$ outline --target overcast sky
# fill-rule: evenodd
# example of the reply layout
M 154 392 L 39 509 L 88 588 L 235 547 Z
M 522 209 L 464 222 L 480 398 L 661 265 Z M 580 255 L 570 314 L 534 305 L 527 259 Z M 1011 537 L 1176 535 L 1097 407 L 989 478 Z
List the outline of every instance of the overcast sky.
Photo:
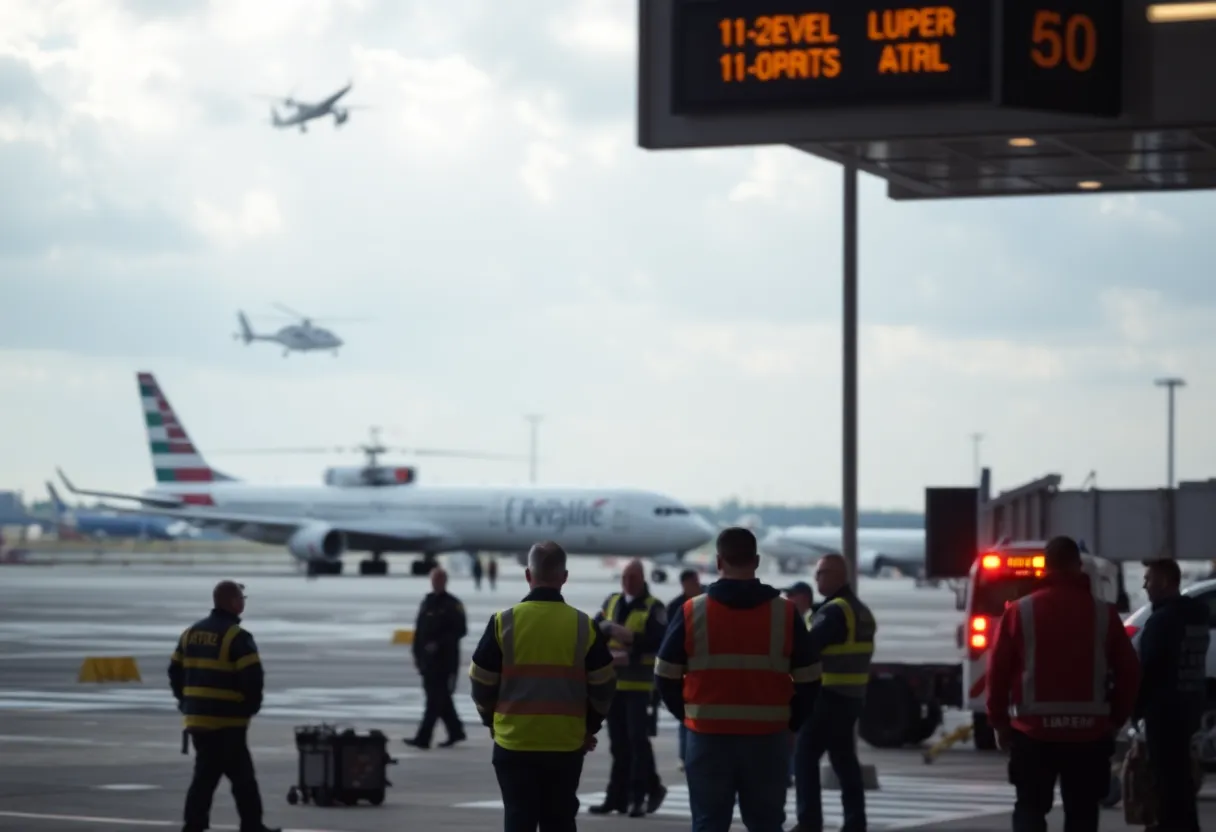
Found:
M 635 3 L 630 0 L 114 0 L 5 0 L 0 12 L 0 481 L 38 497 L 57 464 L 87 486 L 137 490 L 153 482 L 133 375 L 151 369 L 212 464 L 249 480 L 319 483 L 323 467 L 360 457 L 246 457 L 208 452 L 237 447 L 355 444 L 377 423 L 398 443 L 527 454 L 527 412 L 541 412 L 541 481 L 653 487 L 690 500 L 838 501 L 840 488 L 840 173 L 834 166 L 788 148 L 647 152 L 635 147 Z M 924 485 L 969 484 L 973 432 L 983 432 L 982 455 L 1001 489 L 1055 471 L 1075 486 L 1093 469 L 1103 487 L 1156 487 L 1165 481 L 1166 397 L 1152 379 L 1179 373 L 1178 476 L 1195 479 L 1216 472 L 1213 313 L 1216 200 L 1205 194 L 897 203 L 868 175 L 861 183 L 861 505 L 922 508 Z M 233 340 L 238 308 L 266 329 L 276 301 L 318 317 L 367 318 L 332 325 L 347 342 L 340 355 L 300 355 Z M 267 95 L 319 99 L 350 80 L 355 110 L 345 125 L 314 121 L 307 134 L 270 127 Z M 422 482 L 525 482 L 526 463 L 420 462 Z

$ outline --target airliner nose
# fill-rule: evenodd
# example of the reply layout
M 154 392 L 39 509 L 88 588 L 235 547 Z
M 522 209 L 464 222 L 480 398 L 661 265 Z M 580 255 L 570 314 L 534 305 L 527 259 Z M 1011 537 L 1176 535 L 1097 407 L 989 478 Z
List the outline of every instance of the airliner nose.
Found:
M 686 548 L 692 549 L 702 545 L 714 539 L 717 533 L 717 529 L 707 520 L 703 516 L 696 514 L 691 517 L 690 532 L 690 536 L 694 542 Z

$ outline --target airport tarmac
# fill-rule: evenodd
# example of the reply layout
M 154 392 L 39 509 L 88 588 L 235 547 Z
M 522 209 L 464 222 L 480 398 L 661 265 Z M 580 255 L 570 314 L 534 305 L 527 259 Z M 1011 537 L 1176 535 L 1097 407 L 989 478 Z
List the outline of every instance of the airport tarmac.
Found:
M 462 677 L 455 700 L 471 739 L 453 748 L 418 751 L 402 744 L 422 714 L 423 699 L 408 647 L 390 644 L 393 629 L 413 626 L 418 602 L 430 586 L 423 578 L 342 576 L 305 579 L 283 563 L 243 567 L 0 566 L 0 830 L 39 832 L 180 828 L 181 802 L 190 778 L 192 759 L 180 753 L 180 720 L 164 673 L 179 632 L 208 611 L 213 583 L 227 576 L 245 583 L 248 600 L 244 624 L 255 635 L 267 674 L 267 698 L 250 733 L 269 825 L 298 830 L 353 832 L 413 828 L 460 830 L 495 828 L 501 823 L 501 804 L 490 758 L 491 740 L 478 719 Z M 1001 757 L 960 745 L 927 767 L 916 749 L 877 752 L 861 743 L 863 759 L 878 766 L 880 789 L 866 794 L 870 829 L 903 829 L 952 823 L 1006 820 L 1013 800 Z M 388 774 L 394 784 L 381 807 L 328 808 L 287 805 L 284 795 L 297 778 L 293 726 L 326 722 L 385 731 L 398 764 Z M 863 579 L 860 590 L 879 618 L 878 661 L 956 661 L 954 596 L 948 589 L 915 588 L 909 579 Z M 448 589 L 466 605 L 470 631 L 461 648 L 466 663 L 491 614 L 526 594 L 521 567 L 503 560 L 497 590 L 475 590 L 471 578 L 454 576 Z M 671 790 L 662 808 L 643 822 L 657 829 L 687 829 L 689 822 L 687 792 L 676 766 L 676 723 L 664 711 L 655 745 L 661 777 Z M 590 613 L 616 588 L 614 574 L 597 560 L 573 561 L 565 598 Z M 76 674 L 85 656 L 132 656 L 138 663 L 143 681 L 129 684 L 79 684 Z M 610 760 L 604 731 L 599 748 L 587 757 L 580 794 L 583 809 L 601 801 Z M 236 816 L 226 785 L 216 795 L 212 829 L 236 829 Z M 609 832 L 642 823 L 619 815 L 603 819 L 584 814 L 587 824 Z M 841 824 L 838 795 L 829 791 L 824 801 L 827 829 Z M 670 582 L 651 589 L 665 600 L 678 591 Z M 791 789 L 786 823 L 795 823 Z M 947 726 L 961 723 L 963 715 L 951 713 Z M 766 579 L 776 585 L 793 580 L 774 575 Z

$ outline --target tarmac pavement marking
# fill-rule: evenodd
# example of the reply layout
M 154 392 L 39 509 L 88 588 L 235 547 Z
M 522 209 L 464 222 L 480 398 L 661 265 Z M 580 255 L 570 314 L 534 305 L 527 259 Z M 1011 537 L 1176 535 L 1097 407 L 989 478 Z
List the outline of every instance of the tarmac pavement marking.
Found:
M 149 827 L 175 827 L 180 825 L 180 821 L 175 821 L 119 817 L 36 813 L 0 810 L 0 818 L 9 818 L 36 821 L 91 824 L 104 824 Z M 289 827 L 284 827 L 281 832 L 343 832 L 340 830 L 329 830 Z M 213 824 L 210 829 L 239 830 L 237 825 Z
M 912 829 L 1012 811 L 1014 792 L 1009 784 L 991 783 L 962 784 L 955 782 L 944 782 L 922 777 L 889 775 L 880 777 L 880 790 L 866 792 L 866 818 L 870 828 L 888 830 Z M 658 817 L 691 818 L 687 785 L 671 785 L 664 803 L 654 815 Z M 825 826 L 840 826 L 843 822 L 838 792 L 826 791 L 822 802 Z M 453 808 L 502 810 L 503 806 L 501 799 L 456 803 Z M 580 814 L 587 812 L 589 807 L 604 802 L 604 792 L 579 793 Z M 797 814 L 793 791 L 787 796 L 786 813 L 790 819 Z M 737 805 L 734 817 L 740 818 Z

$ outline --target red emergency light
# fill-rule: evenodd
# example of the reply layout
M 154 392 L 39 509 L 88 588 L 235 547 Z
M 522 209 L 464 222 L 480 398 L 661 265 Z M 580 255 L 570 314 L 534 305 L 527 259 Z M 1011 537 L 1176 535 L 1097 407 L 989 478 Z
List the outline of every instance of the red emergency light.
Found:
M 1045 556 L 1040 554 L 1028 555 L 1003 555 L 995 553 L 990 553 L 982 556 L 980 563 L 982 569 L 990 578 L 1002 573 L 1006 575 L 1017 577 L 1041 577 L 1045 566 Z
M 988 636 L 989 620 L 987 616 L 977 615 L 971 617 L 969 625 L 969 635 L 968 642 L 973 657 L 987 649 L 989 642 Z

